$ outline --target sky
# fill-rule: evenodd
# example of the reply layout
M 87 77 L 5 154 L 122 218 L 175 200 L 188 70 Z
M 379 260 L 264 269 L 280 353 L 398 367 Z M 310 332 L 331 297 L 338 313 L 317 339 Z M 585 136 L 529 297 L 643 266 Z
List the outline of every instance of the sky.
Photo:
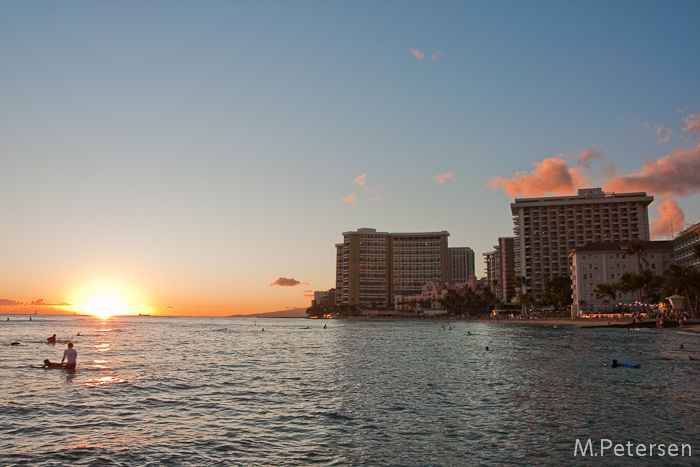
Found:
M 491 251 L 499 236 L 513 236 L 510 204 L 518 197 L 576 194 L 578 188 L 597 187 L 616 192 L 645 191 L 656 198 L 649 208 L 653 239 L 668 239 L 700 218 L 700 1 L 333 1 L 4 1 L 0 2 L 0 312 L 48 311 L 227 316 L 308 307 L 313 292 L 335 287 L 335 244 L 343 241 L 342 232 L 368 227 L 387 232 L 449 231 L 449 247 L 470 247 L 475 251 L 477 276 L 484 276 L 483 253 Z

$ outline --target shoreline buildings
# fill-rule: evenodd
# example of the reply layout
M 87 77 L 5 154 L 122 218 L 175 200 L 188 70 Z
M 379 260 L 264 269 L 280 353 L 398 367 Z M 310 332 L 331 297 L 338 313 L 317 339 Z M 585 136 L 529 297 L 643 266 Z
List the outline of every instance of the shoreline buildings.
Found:
M 675 257 L 676 263 L 682 266 L 693 266 L 697 269 L 700 269 L 700 257 L 695 255 L 695 248 L 700 247 L 700 222 L 685 229 L 676 236 L 673 241 Z
M 515 264 L 514 237 L 498 237 L 498 245 L 494 245 L 494 250 L 483 254 L 485 261 L 487 282 L 495 294 L 502 302 L 507 303 L 513 302 L 517 296 L 517 292 L 515 288 Z
M 468 247 L 448 247 L 449 257 L 449 276 L 448 280 L 452 282 L 465 282 L 473 275 L 475 275 L 475 264 L 474 251 Z
M 399 233 L 380 232 L 372 228 L 362 228 L 355 231 L 343 232 L 343 243 L 336 244 L 336 303 L 351 305 L 389 306 L 393 304 L 395 295 L 413 295 L 420 294 L 424 285 L 431 282 L 466 282 L 473 273 L 474 267 L 474 254 L 472 249 L 467 247 L 448 248 L 448 231 L 435 232 Z
M 571 253 L 572 269 L 571 274 L 573 295 L 572 316 L 580 317 L 585 314 L 599 312 L 609 309 L 623 309 L 634 310 L 636 306 L 642 299 L 640 292 L 625 293 L 619 290 L 615 291 L 615 298 L 600 296 L 597 289 L 598 284 L 611 284 L 620 283 L 622 277 L 626 272 L 635 273 L 640 273 L 640 260 L 634 255 L 627 254 L 629 242 L 602 242 L 593 243 L 577 248 Z M 655 275 L 660 275 L 674 261 L 674 241 L 642 241 L 641 244 L 645 250 L 644 269 L 649 268 Z
M 578 189 L 578 196 L 569 196 L 516 199 L 511 205 L 514 227 L 514 271 L 516 276 L 524 276 L 527 282 L 526 291 L 537 294 L 544 289 L 545 277 L 570 277 L 570 252 L 591 243 L 612 242 L 628 242 L 633 239 L 650 241 L 648 213 L 647 209 L 653 198 L 644 192 L 630 193 L 606 193 L 600 188 Z

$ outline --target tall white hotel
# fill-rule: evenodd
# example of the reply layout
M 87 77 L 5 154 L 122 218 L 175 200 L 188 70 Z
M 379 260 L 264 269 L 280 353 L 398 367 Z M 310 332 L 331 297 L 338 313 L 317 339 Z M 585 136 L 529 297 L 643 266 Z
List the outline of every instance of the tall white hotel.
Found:
M 650 240 L 648 213 L 648 206 L 654 200 L 644 192 L 632 193 L 605 193 L 599 188 L 578 189 L 578 196 L 530 198 L 517 198 L 511 205 L 514 227 L 515 273 L 528 279 L 528 292 L 539 292 L 544 288 L 543 273 L 547 273 L 550 278 L 570 275 L 569 253 L 576 248 L 595 242 L 625 242 L 636 238 L 644 240 Z

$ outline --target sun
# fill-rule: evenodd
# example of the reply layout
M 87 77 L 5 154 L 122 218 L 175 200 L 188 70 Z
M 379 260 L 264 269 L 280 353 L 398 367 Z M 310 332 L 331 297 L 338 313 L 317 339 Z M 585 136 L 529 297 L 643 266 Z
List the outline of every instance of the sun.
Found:
M 110 295 L 101 295 L 93 298 L 86 303 L 80 306 L 83 312 L 90 314 L 97 317 L 106 318 L 113 316 L 129 314 L 130 310 L 128 306 L 124 304 L 120 298 Z
M 124 282 L 110 279 L 103 279 L 90 282 L 82 285 L 71 296 L 71 300 L 73 311 L 83 314 L 87 314 L 102 318 L 107 318 L 112 316 L 145 314 L 149 314 L 151 309 L 143 295 L 134 288 Z

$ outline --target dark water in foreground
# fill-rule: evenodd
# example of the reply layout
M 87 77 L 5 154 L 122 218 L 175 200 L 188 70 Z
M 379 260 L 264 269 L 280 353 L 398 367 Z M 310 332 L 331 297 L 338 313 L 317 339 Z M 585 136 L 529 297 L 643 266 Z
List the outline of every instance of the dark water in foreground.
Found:
M 71 316 L 23 315 L 0 323 L 0 465 L 132 466 L 325 465 L 419 466 L 596 464 L 615 465 L 700 465 L 700 335 L 661 332 L 479 323 L 376 322 L 327 320 L 133 317 L 106 320 Z M 597 451 L 603 438 L 615 443 L 690 444 L 693 457 L 615 456 L 610 448 L 602 458 L 574 456 L 576 439 L 591 439 Z M 65 344 L 46 344 L 42 341 L 52 334 L 74 341 L 78 354 L 78 372 L 32 368 L 45 358 L 60 361 Z M 644 364 L 640 369 L 609 369 L 600 364 L 612 358 Z

